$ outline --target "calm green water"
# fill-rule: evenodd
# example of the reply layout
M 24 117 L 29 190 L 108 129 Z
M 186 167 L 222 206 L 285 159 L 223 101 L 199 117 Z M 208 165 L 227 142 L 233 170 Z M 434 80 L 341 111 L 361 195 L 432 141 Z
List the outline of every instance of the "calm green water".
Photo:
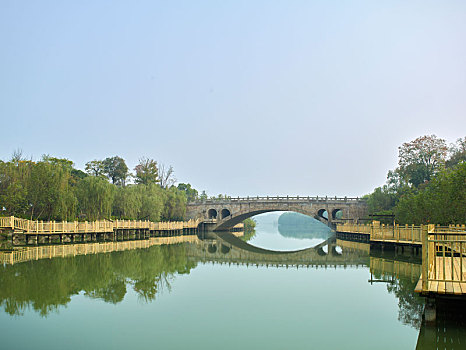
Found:
M 411 293 L 417 280 L 418 264 L 402 262 L 404 274 L 389 271 L 397 262 L 391 257 L 370 256 L 366 247 L 339 242 L 303 253 L 300 257 L 272 254 L 260 254 L 229 245 L 223 241 L 211 240 L 205 242 L 158 246 L 121 252 L 31 261 L 0 267 L 0 349 L 416 349 L 420 331 L 423 300 Z M 256 234 L 249 242 L 266 249 L 286 248 L 303 249 L 326 241 L 321 233 L 298 238 L 290 237 L 269 218 L 258 218 Z M 436 348 L 441 330 L 422 328 L 419 349 Z M 456 336 L 453 348 L 464 338 L 463 326 L 457 324 L 446 327 L 446 338 Z M 302 259 L 311 259 L 309 267 L 303 267 Z M 292 262 L 297 259 L 298 268 Z

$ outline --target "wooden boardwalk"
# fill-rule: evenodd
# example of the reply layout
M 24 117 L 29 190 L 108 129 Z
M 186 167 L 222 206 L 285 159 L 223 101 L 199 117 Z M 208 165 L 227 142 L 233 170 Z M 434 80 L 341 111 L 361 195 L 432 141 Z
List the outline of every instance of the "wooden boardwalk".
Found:
M 449 230 L 435 227 L 434 225 L 429 225 L 428 231 L 423 234 L 422 251 L 422 275 L 414 291 L 427 296 L 443 295 L 456 296 L 466 296 L 466 230 Z
M 11 249 L 15 246 L 47 244 L 54 244 L 58 243 L 62 244 L 79 243 L 106 241 L 117 241 L 146 239 L 154 237 L 179 236 L 197 234 L 199 230 L 200 220 L 195 220 L 172 222 L 156 222 L 137 220 L 103 220 L 87 222 L 88 221 L 80 222 L 76 221 L 70 222 L 64 221 L 60 222 L 50 221 L 46 222 L 42 221 L 33 221 L 12 216 L 10 217 L 0 217 L 0 244 L 2 249 Z
M 381 244 L 406 245 L 414 247 L 422 247 L 422 273 L 414 292 L 430 297 L 443 296 L 455 296 L 466 297 L 466 225 L 458 225 L 443 226 L 435 225 L 397 225 L 393 226 L 383 225 L 375 221 L 370 224 L 364 225 L 347 223 L 337 225 L 337 231 L 352 234 L 367 235 L 371 243 Z
M 423 234 L 427 231 L 429 225 L 384 225 L 377 221 L 374 221 L 369 224 L 354 224 L 350 223 L 338 224 L 336 230 L 337 232 L 367 235 L 370 242 L 379 243 L 387 243 L 408 245 L 421 246 Z M 466 232 L 466 225 L 452 225 L 446 226 L 434 225 L 436 232 Z
M 466 295 L 466 259 L 462 259 L 459 257 L 436 257 L 435 260 L 434 267 L 428 272 L 429 276 L 425 290 L 423 287 L 423 278 L 421 277 L 415 289 L 415 292 L 425 294 L 441 294 L 462 295 Z
M 75 221 L 71 222 L 65 221 L 58 222 L 54 221 L 34 221 L 11 216 L 9 217 L 0 217 L 0 229 L 9 229 L 27 234 L 39 235 L 43 234 L 47 235 L 54 234 L 81 233 L 111 233 L 116 230 L 145 229 L 153 231 L 174 230 L 180 230 L 190 228 L 197 228 L 200 222 L 200 219 L 195 220 L 172 222 L 152 222 L 147 220 L 143 221 L 139 220 L 116 220 L 112 221 L 108 220 L 91 221 L 91 222 L 86 221 L 82 222 Z

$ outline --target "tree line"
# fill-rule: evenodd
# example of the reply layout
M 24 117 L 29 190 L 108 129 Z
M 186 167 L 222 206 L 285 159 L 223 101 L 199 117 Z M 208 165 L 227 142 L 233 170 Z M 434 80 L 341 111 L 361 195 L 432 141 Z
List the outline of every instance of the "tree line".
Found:
M 176 186 L 173 168 L 159 164 L 153 159 L 141 158 L 131 174 L 124 160 L 117 156 L 87 162 L 84 171 L 75 168 L 72 160 L 44 155 L 40 161 L 34 161 L 23 158 L 21 152 L 15 152 L 9 161 L 0 161 L 0 215 L 12 215 L 33 220 L 55 220 L 59 221 L 111 219 L 136 219 L 156 221 L 165 220 L 184 220 L 187 201 L 198 198 L 198 191 L 192 188 L 190 184 L 180 183 Z M 128 183 L 131 178 L 135 183 Z
M 434 135 L 426 135 L 409 142 L 403 143 L 399 148 L 398 167 L 388 172 L 386 184 L 377 188 L 370 194 L 366 196 L 370 214 L 381 215 L 393 215 L 397 223 L 404 224 L 425 224 L 430 223 L 446 225 L 451 224 L 464 224 L 466 220 L 466 137 L 458 139 L 455 143 L 448 146 L 446 141 Z

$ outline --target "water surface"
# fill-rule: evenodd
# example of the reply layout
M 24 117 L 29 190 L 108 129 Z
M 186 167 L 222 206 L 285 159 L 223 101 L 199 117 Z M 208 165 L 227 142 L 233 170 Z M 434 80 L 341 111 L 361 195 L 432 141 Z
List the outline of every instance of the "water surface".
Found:
M 325 249 L 327 242 L 321 238 L 291 239 L 280 234 L 258 220 L 256 233 L 250 243 L 270 249 L 275 247 L 304 249 L 317 242 L 321 248 L 304 250 L 300 255 L 267 253 L 263 254 L 238 248 L 222 240 L 199 241 L 161 245 L 154 240 L 152 247 L 101 254 L 93 254 L 28 261 L 0 267 L 0 305 L 1 349 L 155 349 L 371 349 L 417 349 L 423 300 L 414 295 L 413 290 L 420 273 L 420 265 L 412 260 L 371 254 L 367 246 L 354 242 L 334 241 Z M 423 327 L 422 349 L 433 348 L 432 331 L 426 332 Z M 458 339 L 462 329 L 452 325 Z

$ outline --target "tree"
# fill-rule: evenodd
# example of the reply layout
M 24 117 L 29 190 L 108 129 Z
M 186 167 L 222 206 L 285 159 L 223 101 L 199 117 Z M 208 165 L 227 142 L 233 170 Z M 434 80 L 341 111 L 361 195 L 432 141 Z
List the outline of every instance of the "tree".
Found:
M 176 179 L 174 176 L 174 171 L 172 166 L 168 167 L 161 163 L 159 167 L 159 176 L 160 186 L 164 189 L 166 189 L 170 187 L 176 183 Z
M 162 190 L 158 184 L 149 184 L 147 185 L 138 185 L 137 188 L 140 193 L 141 203 L 140 212 L 139 210 L 137 219 L 141 219 L 155 221 L 159 221 L 164 207 L 164 195 Z
M 420 184 L 430 180 L 437 173 L 444 168 L 448 149 L 445 140 L 437 138 L 435 135 L 426 135 L 418 138 L 410 142 L 404 143 L 399 148 L 399 172 L 402 178 L 416 187 Z
M 60 164 L 50 162 L 46 160 L 37 163 L 32 166 L 29 180 L 27 184 L 27 196 L 29 204 L 29 213 L 31 219 L 60 220 L 66 220 L 74 217 L 76 205 L 76 198 L 70 186 L 70 182 L 71 174 L 69 168 L 64 167 Z
M 125 186 L 126 180 L 129 176 L 128 168 L 123 158 L 117 156 L 113 156 L 115 157 L 110 157 L 106 158 L 103 162 L 103 169 L 108 178 L 111 179 L 112 183 L 116 185 Z
M 28 197 L 27 193 L 31 170 L 35 163 L 31 161 L 26 161 L 17 159 L 9 162 L 4 162 L 0 161 L 0 211 L 5 211 L 5 214 L 17 216 L 26 218 L 29 207 Z
M 60 158 L 52 157 L 49 155 L 43 155 L 42 157 L 42 161 L 47 162 L 54 165 L 63 167 L 65 169 L 71 172 L 73 168 L 74 163 L 70 160 L 65 158 Z
M 146 158 L 142 157 L 144 158 L 139 159 L 139 164 L 134 168 L 135 174 L 135 182 L 138 184 L 142 184 L 146 185 L 159 182 L 159 176 L 158 172 L 157 163 L 155 160 Z
M 92 176 L 101 176 L 101 177 L 105 176 L 105 173 L 103 161 L 99 160 L 92 160 L 94 161 L 90 161 L 85 164 L 85 169 L 86 173 Z
M 374 192 L 367 196 L 367 202 L 368 210 L 370 214 L 387 214 L 395 206 L 396 202 L 396 196 L 394 193 L 390 192 L 387 185 L 382 186 L 384 187 L 379 187 L 374 190 Z
M 188 202 L 196 200 L 198 197 L 198 192 L 196 189 L 192 188 L 191 184 L 180 183 L 177 187 L 178 189 L 179 190 L 185 193 L 186 197 Z
M 203 201 L 208 199 L 208 196 L 205 190 L 204 189 L 201 193 L 201 196 L 200 194 L 199 199 Z
M 423 190 L 405 195 L 401 197 L 395 209 L 396 220 L 401 223 L 410 223 L 419 224 L 432 223 L 445 225 L 452 224 L 463 224 L 466 211 L 466 163 L 463 162 L 452 168 L 442 171 L 435 177 L 427 185 Z
M 113 207 L 112 211 L 114 216 L 123 219 L 137 219 L 141 208 L 141 203 L 142 203 L 140 191 L 139 192 L 137 186 L 133 185 L 129 185 L 125 187 L 117 187 L 115 193 L 115 197 L 113 203 Z
M 83 179 L 78 183 L 76 192 L 78 200 L 80 213 L 84 215 L 89 220 L 94 220 L 106 218 L 110 218 L 115 191 L 115 187 L 106 180 L 100 177 L 89 176 Z
M 457 139 L 456 144 L 452 144 L 450 147 L 449 152 L 450 156 L 446 163 L 446 166 L 450 168 L 462 162 L 466 162 L 466 137 L 462 138 Z
M 183 220 L 185 215 L 186 209 L 186 197 L 183 192 L 182 192 L 175 187 L 171 187 L 164 191 L 164 208 L 162 214 L 163 220 Z

